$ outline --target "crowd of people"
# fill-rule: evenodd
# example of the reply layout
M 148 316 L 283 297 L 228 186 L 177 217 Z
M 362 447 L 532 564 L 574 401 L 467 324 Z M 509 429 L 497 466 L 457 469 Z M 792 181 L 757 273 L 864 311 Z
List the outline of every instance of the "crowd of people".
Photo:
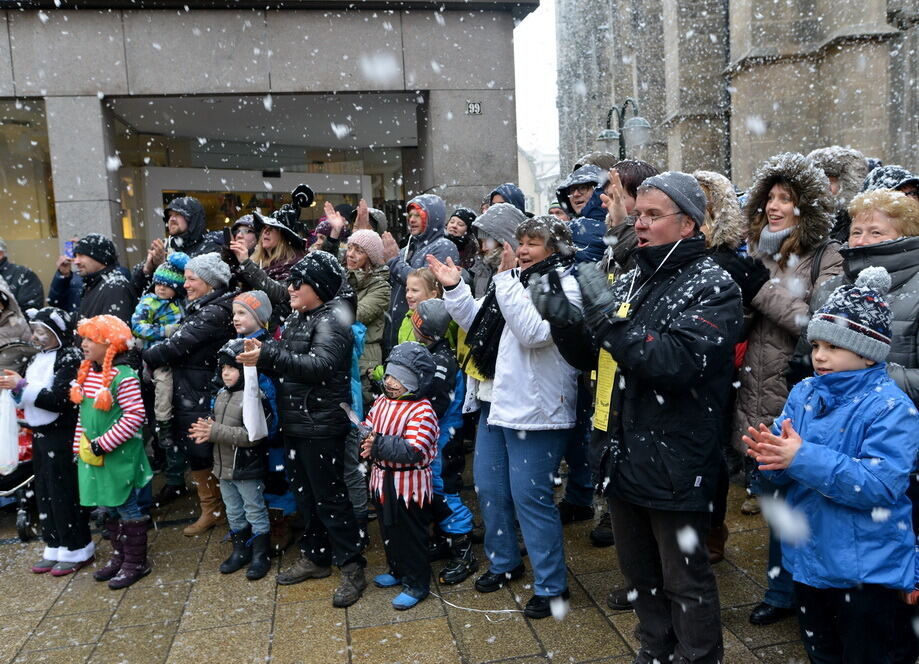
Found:
M 473 575 L 477 592 L 491 593 L 532 571 L 534 581 L 523 613 L 534 620 L 564 614 L 569 594 L 563 535 L 565 523 L 597 519 L 589 539 L 599 548 L 614 546 L 626 582 L 606 599 L 611 608 L 636 611 L 640 646 L 636 661 L 718 662 L 723 654 L 719 596 L 712 566 L 725 556 L 728 484 L 739 477 L 748 490 L 743 513 L 764 515 L 771 528 L 766 593 L 748 619 L 757 626 L 796 616 L 811 662 L 914 662 L 919 655 L 916 532 L 919 366 L 919 176 L 836 145 L 805 154 L 781 153 L 762 163 L 745 193 L 716 172 L 660 172 L 650 163 L 591 152 L 576 163 L 544 215 L 529 212 L 519 186 L 503 183 L 475 206 L 451 209 L 434 193 L 414 197 L 405 208 L 406 242 L 400 247 L 380 209 L 325 205 L 321 221 L 307 235 L 280 216 L 246 215 L 235 221 L 227 243 L 207 231 L 204 209 L 194 197 L 177 197 L 165 210 L 166 239 L 155 239 L 141 265 L 122 268 L 112 239 L 94 233 L 74 240 L 72 256 L 61 256 L 45 305 L 41 284 L 30 270 L 10 263 L 0 241 L 1 390 L 9 390 L 31 432 L 44 553 L 31 572 L 66 577 L 95 560 L 89 510 L 111 543 L 111 556 L 92 576 L 117 590 L 150 573 L 146 535 L 156 509 L 188 493 L 188 471 L 200 514 L 182 532 L 193 537 L 228 522 L 229 555 L 219 570 L 259 580 L 298 530 L 299 559 L 278 573 L 277 584 L 295 584 L 341 571 L 333 606 L 354 605 L 367 587 L 368 522 L 378 519 L 387 565 L 370 579 L 379 588 L 393 588 L 392 607 L 408 611 L 429 595 L 434 560 L 439 583 L 458 584 Z M 483 531 L 462 497 L 464 465 L 469 448 Z M 477 559 L 473 545 L 482 538 L 487 562 Z M 554 500 L 560 474 L 567 475 L 562 499 Z M 164 477 L 153 496 L 154 469 Z

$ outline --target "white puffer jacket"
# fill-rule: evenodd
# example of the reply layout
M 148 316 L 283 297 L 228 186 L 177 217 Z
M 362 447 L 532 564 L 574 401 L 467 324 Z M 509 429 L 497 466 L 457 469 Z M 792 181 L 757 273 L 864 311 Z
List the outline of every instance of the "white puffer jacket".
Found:
M 531 302 L 529 293 L 519 280 L 519 270 L 515 269 L 495 274 L 494 279 L 497 301 L 506 322 L 499 344 L 499 349 L 491 395 L 491 408 L 487 424 L 518 430 L 559 430 L 574 428 L 576 416 L 577 371 L 562 358 L 552 339 L 549 323 L 543 320 Z M 468 331 L 480 307 L 482 300 L 475 300 L 467 284 L 462 282 L 454 288 L 445 292 L 444 299 L 447 311 L 461 328 Z M 581 295 L 576 279 L 567 271 L 561 281 L 566 296 L 573 305 L 581 308 Z M 477 390 L 476 381 L 469 379 L 467 390 Z

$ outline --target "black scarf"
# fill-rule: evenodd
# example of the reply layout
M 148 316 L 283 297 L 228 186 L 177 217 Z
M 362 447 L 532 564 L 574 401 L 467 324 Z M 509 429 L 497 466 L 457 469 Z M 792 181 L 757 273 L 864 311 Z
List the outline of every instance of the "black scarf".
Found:
M 490 379 L 494 378 L 500 340 L 505 324 L 505 320 L 496 299 L 495 287 L 493 280 L 489 285 L 481 305 L 469 329 L 466 339 L 469 350 L 467 360 L 471 358 L 482 375 Z M 556 268 L 565 269 L 573 263 L 573 256 L 566 256 L 556 253 L 520 272 L 519 279 L 525 289 L 531 277 L 545 274 Z

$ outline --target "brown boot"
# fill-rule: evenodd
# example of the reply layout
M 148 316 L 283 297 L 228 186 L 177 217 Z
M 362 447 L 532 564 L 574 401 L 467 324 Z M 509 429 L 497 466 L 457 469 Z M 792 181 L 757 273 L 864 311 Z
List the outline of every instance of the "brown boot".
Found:
M 717 526 L 712 526 L 709 531 L 706 543 L 709 553 L 709 560 L 711 564 L 717 563 L 724 559 L 725 545 L 729 535 L 727 524 L 723 523 Z
M 269 508 L 270 532 L 270 541 L 269 554 L 272 556 L 279 556 L 293 543 L 294 537 L 290 527 L 290 517 L 285 516 L 282 509 L 274 508 Z
M 225 523 L 225 509 L 221 497 L 218 482 L 209 468 L 205 470 L 192 471 L 192 482 L 196 485 L 200 503 L 201 513 L 197 521 L 183 529 L 183 534 L 188 537 L 203 534 L 216 525 Z

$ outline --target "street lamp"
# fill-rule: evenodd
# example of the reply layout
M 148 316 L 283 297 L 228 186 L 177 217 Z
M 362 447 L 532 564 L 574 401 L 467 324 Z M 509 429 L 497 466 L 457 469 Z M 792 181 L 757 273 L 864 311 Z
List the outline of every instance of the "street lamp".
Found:
M 621 107 L 613 106 L 607 114 L 606 128 L 599 133 L 596 140 L 602 142 L 619 142 L 619 160 L 626 159 L 626 148 L 638 147 L 646 143 L 650 137 L 651 125 L 647 120 L 639 115 L 639 108 L 637 102 L 632 97 L 627 97 Z M 633 116 L 626 119 L 626 113 L 630 103 L 632 107 Z M 617 121 L 617 129 L 612 129 L 612 119 L 615 114 Z

